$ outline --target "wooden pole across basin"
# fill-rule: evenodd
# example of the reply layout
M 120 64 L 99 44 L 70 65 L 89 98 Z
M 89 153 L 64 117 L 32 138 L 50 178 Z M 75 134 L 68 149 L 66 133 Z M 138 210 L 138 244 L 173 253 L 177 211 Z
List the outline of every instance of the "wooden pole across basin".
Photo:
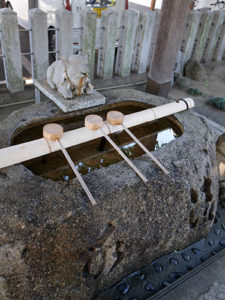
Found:
M 57 151 L 61 150 L 59 143 L 56 143 L 50 140 L 48 141 L 44 138 L 39 139 L 1 149 L 0 150 L 0 169 L 6 167 L 16 164 Z M 194 102 L 191 98 L 187 98 L 181 100 L 138 112 L 127 115 L 125 115 L 123 123 L 126 128 L 132 127 L 149 122 L 186 110 L 190 108 L 194 107 Z M 64 133 L 60 140 L 63 144 L 65 148 L 81 144 L 104 136 L 103 132 L 99 130 L 92 131 L 85 127 L 83 127 L 78 129 L 72 130 Z M 116 126 L 112 126 L 104 123 L 102 127 L 104 133 L 108 134 L 123 130 L 123 127 L 120 125 Z

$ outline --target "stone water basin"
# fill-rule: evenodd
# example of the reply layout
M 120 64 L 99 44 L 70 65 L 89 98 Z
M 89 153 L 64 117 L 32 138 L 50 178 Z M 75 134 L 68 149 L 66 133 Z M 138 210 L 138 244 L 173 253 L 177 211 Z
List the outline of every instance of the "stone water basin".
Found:
M 170 138 L 164 145 L 152 153 L 171 173 L 167 176 L 122 132 L 111 136 L 132 159 L 134 163 L 148 179 L 148 183 L 144 184 L 125 162 L 121 160 L 103 139 L 68 150 L 97 202 L 93 207 L 76 178 L 74 178 L 59 151 L 50 155 L 0 170 L 0 282 L 11 299 L 91 299 L 117 282 L 123 277 L 148 264 L 157 257 L 185 247 L 206 236 L 214 220 L 218 198 L 218 175 L 216 157 L 216 142 L 218 137 L 208 126 L 206 122 L 189 111 L 185 111 L 163 120 L 131 129 L 151 151 L 166 141 L 158 138 L 161 134 L 170 133 Z M 47 102 L 40 103 L 14 113 L 0 125 L 0 148 L 42 137 L 42 125 L 51 122 L 61 123 L 66 131 L 83 126 L 84 116 L 90 113 L 105 115 L 109 109 L 118 109 L 125 113 L 131 113 L 148 107 L 168 103 L 168 99 L 154 96 L 137 91 L 124 89 L 106 92 L 107 101 L 105 106 L 67 114 L 60 112 L 53 103 Z
M 114 150 L 104 137 L 102 138 L 69 148 L 68 152 L 80 173 L 84 175 L 100 168 L 114 164 L 122 160 L 121 156 Z M 182 125 L 173 117 L 168 117 L 134 127 L 131 130 L 147 148 L 149 151 L 155 151 L 169 143 L 182 134 Z M 33 174 L 54 180 L 69 180 L 75 177 L 74 173 L 64 157 L 62 152 L 58 151 L 23 163 L 24 166 L 30 170 Z M 123 131 L 110 135 L 114 141 L 131 160 L 144 154 L 144 151 Z M 46 122 L 43 124 L 37 124 L 24 129 L 20 128 L 19 133 L 15 132 L 11 142 L 13 145 L 22 143 L 37 139 L 42 137 L 42 130 L 43 126 Z M 63 125 L 64 132 L 78 128 L 83 127 L 84 123 L 85 114 L 78 117 L 68 117 L 56 119 L 54 122 Z M 152 106 L 140 104 L 140 102 L 134 101 L 115 104 L 113 108 L 126 114 L 130 114 Z M 98 112 L 104 119 L 110 108 L 103 107 Z

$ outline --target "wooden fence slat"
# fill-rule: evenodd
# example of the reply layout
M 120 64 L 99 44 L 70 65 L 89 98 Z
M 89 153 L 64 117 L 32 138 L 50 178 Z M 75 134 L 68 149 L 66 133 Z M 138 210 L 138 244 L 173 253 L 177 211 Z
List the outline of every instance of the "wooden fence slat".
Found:
M 29 26 L 31 30 L 30 39 L 30 45 L 31 51 L 33 54 L 33 74 L 34 78 L 40 81 L 46 79 L 48 66 L 49 65 L 48 44 L 47 18 L 47 13 L 44 12 L 36 8 L 34 9 L 29 10 Z
M 116 37 L 117 33 L 117 23 L 118 13 L 110 9 L 102 12 L 101 17 L 101 28 L 103 28 L 102 33 L 101 39 L 101 43 L 98 54 L 98 62 L 97 75 L 102 78 L 107 79 L 112 78 L 113 74 L 113 73 L 115 54 Z
M 63 57 L 67 58 L 73 54 L 73 13 L 68 11 L 69 10 L 62 9 L 64 10 L 60 10 L 56 11 L 56 27 L 58 31 L 58 33 L 56 30 L 56 48 L 59 52 L 59 56 L 57 53 L 57 57 Z
M 221 16 L 221 21 L 220 26 L 218 26 L 217 32 L 218 36 L 215 48 L 214 49 L 212 57 L 212 61 L 221 61 L 222 59 L 223 54 L 225 49 L 225 12 L 223 11 L 220 12 Z
M 201 12 L 199 24 L 195 40 L 194 45 L 192 51 L 191 58 L 195 58 L 195 54 L 197 50 L 199 42 L 199 40 L 200 40 L 203 33 L 205 23 L 207 16 L 207 11 L 201 10 L 199 11 Z
M 208 58 L 209 56 L 210 50 L 212 47 L 212 41 L 213 41 L 216 29 L 218 20 L 219 18 L 219 12 L 215 11 L 214 10 L 212 18 L 211 25 L 208 36 L 206 44 L 204 50 L 202 58 L 202 60 L 201 60 L 203 63 L 208 62 Z
M 81 41 L 82 55 L 87 55 L 88 59 L 89 74 L 91 79 L 93 79 L 94 75 L 95 55 L 96 35 L 96 33 L 97 13 L 88 8 L 88 9 L 83 12 L 82 13 L 82 17 L 83 31 Z
M 155 15 L 154 12 L 149 10 L 148 12 L 140 12 L 139 19 L 138 27 L 137 29 L 135 43 L 135 47 L 133 56 L 132 71 L 139 73 L 145 73 L 147 69 L 148 60 L 152 39 L 154 23 L 154 19 Z
M 215 56 L 215 60 L 218 62 L 222 61 L 224 59 L 225 51 L 225 33 L 224 31 L 223 35 L 219 50 L 217 54 L 217 56 Z
M 189 23 L 188 30 L 188 36 L 185 42 L 184 48 L 183 53 L 184 51 L 184 62 L 186 63 L 191 57 L 192 52 L 194 45 L 197 33 L 200 20 L 201 13 L 198 11 L 192 11 L 189 13 L 188 20 L 188 25 Z
M 115 73 L 122 77 L 127 76 L 129 75 L 131 70 L 132 58 L 134 46 L 134 42 L 138 23 L 138 13 L 132 10 L 124 10 L 122 14 L 120 26 L 119 44 L 116 61 Z
M 189 28 L 190 24 L 189 23 L 189 18 L 187 18 L 183 33 L 181 44 L 181 48 L 180 48 L 183 53 L 184 51 L 184 47 L 186 43 L 187 37 L 188 39 Z
M 148 58 L 147 69 L 148 69 L 151 63 L 152 58 L 153 54 L 154 47 L 155 45 L 157 32 L 159 27 L 160 17 L 160 12 L 159 10 L 155 10 L 154 13 L 154 20 L 152 36 L 150 48 Z
M 214 32 L 209 48 L 208 53 L 206 58 L 206 62 L 211 62 L 213 59 L 214 54 L 217 49 L 216 49 L 218 46 L 218 40 L 220 36 L 221 32 L 223 29 L 223 25 L 225 16 L 225 12 L 219 11 L 221 12 L 216 12 L 215 15 L 216 16 L 215 18 L 217 22 L 215 22 Z
M 5 74 L 6 82 L 8 90 L 12 93 L 18 92 L 24 90 L 22 67 L 21 50 L 20 44 L 19 31 L 17 17 L 16 13 L 11 10 L 7 8 L 2 8 L 4 9 L 0 9 L 0 28 L 1 34 L 0 32 L 1 40 L 2 52 L 4 56 L 3 58 Z
M 209 36 L 210 28 L 211 30 L 211 25 L 213 17 L 213 12 L 211 11 L 203 11 L 201 17 L 200 23 L 201 25 L 199 28 L 198 34 L 197 35 L 197 39 L 198 39 L 195 51 L 193 54 L 193 58 L 200 62 L 202 59 L 205 47 L 206 47 L 207 40 Z

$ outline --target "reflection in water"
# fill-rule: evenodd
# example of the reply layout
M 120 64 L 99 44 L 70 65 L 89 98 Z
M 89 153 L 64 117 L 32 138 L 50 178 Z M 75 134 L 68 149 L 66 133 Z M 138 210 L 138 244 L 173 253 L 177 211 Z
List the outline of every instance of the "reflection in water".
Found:
M 156 140 L 157 142 L 155 146 L 155 150 L 156 150 L 172 141 L 179 136 L 173 131 L 175 130 L 171 129 L 168 129 L 163 131 L 162 131 L 157 134 L 157 138 Z
M 109 166 L 111 164 L 116 163 L 116 161 L 112 162 L 109 162 L 107 156 L 103 152 L 100 157 L 97 159 L 97 157 L 92 159 L 96 159 L 95 160 L 95 163 L 93 167 L 93 160 L 92 160 L 90 164 L 86 163 L 83 160 L 76 164 L 76 166 L 77 170 L 82 174 L 87 174 L 95 170 L 100 169 L 100 168 Z M 169 143 L 179 136 L 178 135 L 172 128 L 168 128 L 170 129 L 163 130 L 155 134 L 155 138 L 150 142 L 153 142 L 153 147 L 152 151 L 156 150 Z M 139 151 L 143 151 L 135 142 L 131 142 L 129 143 L 124 145 L 120 147 L 124 154 L 128 156 L 131 159 L 137 157 L 137 147 Z M 64 181 L 69 179 L 64 179 L 64 178 L 69 176 L 63 176 Z M 142 141 L 145 146 L 146 146 L 146 143 Z M 118 133 L 114 134 L 118 136 Z M 142 140 L 142 138 L 139 139 Z

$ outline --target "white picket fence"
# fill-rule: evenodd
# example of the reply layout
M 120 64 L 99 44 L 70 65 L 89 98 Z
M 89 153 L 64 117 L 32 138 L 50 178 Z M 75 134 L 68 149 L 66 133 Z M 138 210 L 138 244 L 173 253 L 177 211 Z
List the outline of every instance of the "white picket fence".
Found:
M 159 11 L 151 12 L 153 11 L 123 10 L 120 22 L 118 22 L 118 16 L 116 12 L 109 9 L 102 12 L 101 22 L 96 31 L 97 19 L 97 14 L 90 9 L 81 12 L 81 28 L 73 28 L 73 15 L 71 11 L 61 10 L 56 12 L 56 58 L 67 57 L 71 55 L 74 51 L 74 39 L 77 39 L 78 43 L 76 47 L 79 53 L 88 56 L 88 63 L 90 71 L 90 76 L 106 79 L 110 79 L 115 75 L 123 77 L 128 76 L 132 73 L 146 73 L 149 68 L 153 52 L 156 34 L 158 28 L 160 15 Z M 225 12 L 201 10 L 202 11 L 190 11 L 183 38 L 181 48 L 184 64 L 192 57 L 203 63 L 214 61 L 220 61 L 225 59 Z M 7 9 L 2 9 L 0 12 L 0 36 L 2 52 L 0 56 L 3 60 L 7 86 L 10 92 L 16 92 L 24 89 L 22 66 L 21 52 L 18 23 L 16 14 L 12 11 Z M 29 23 L 30 51 L 32 71 L 33 78 L 39 80 L 46 80 L 46 72 L 49 64 L 48 41 L 47 14 L 39 9 L 32 9 L 29 13 Z

